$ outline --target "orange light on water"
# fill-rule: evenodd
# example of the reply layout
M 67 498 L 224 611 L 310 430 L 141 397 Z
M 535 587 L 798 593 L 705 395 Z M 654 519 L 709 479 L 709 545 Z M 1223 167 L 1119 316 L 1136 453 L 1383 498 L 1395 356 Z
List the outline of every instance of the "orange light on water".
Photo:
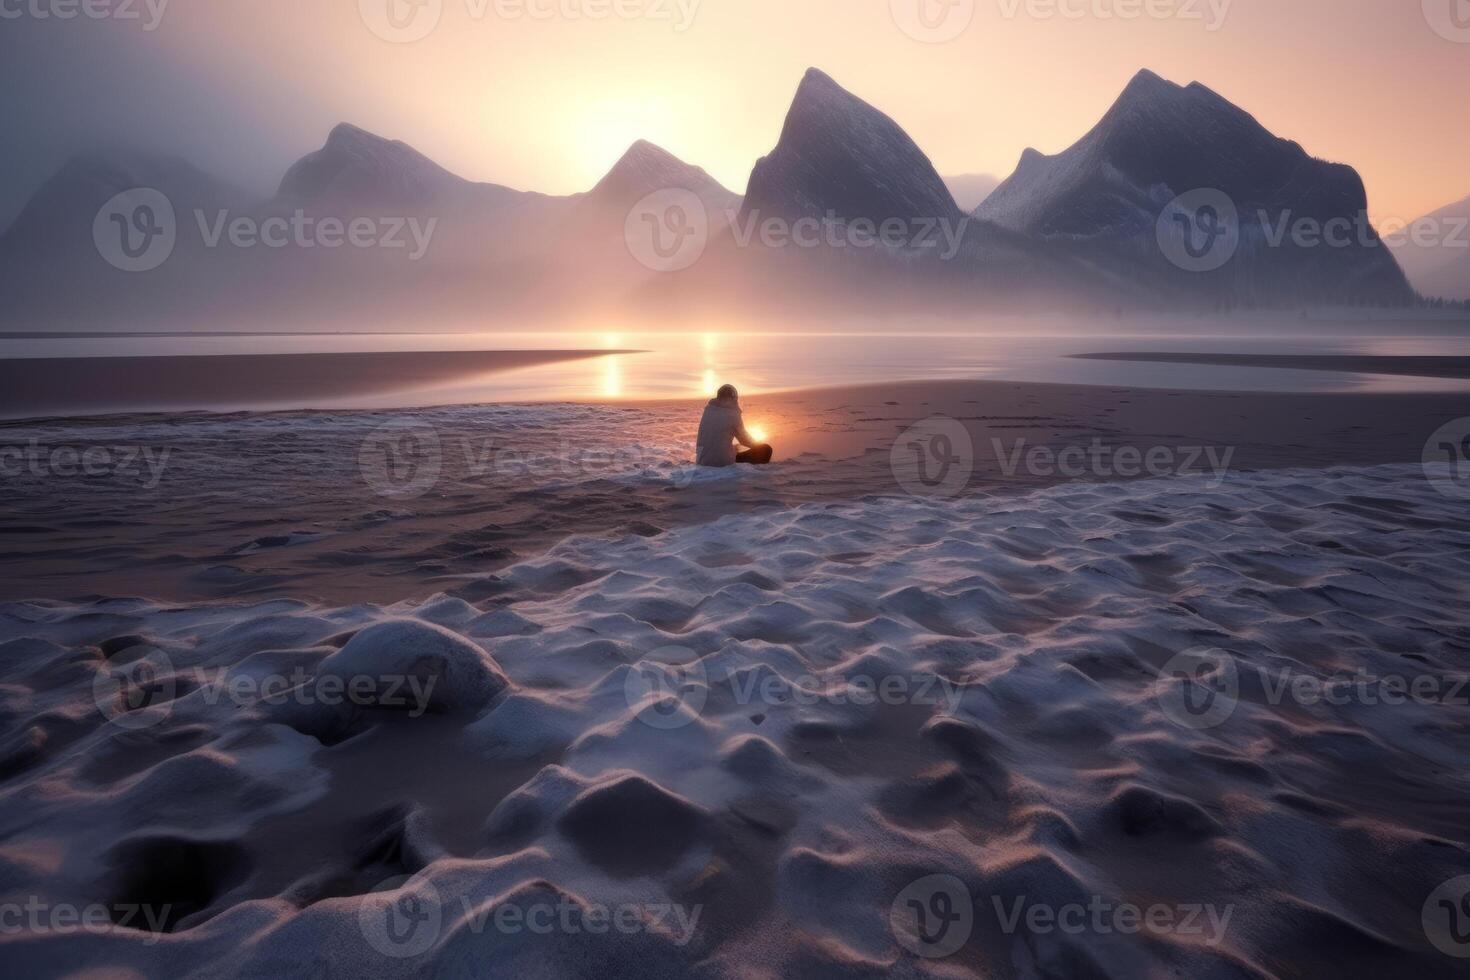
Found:
M 766 430 L 760 426 L 748 426 L 747 430 L 750 436 L 758 443 L 765 444 L 768 440 Z
M 603 370 L 600 385 L 601 396 L 609 398 L 621 398 L 624 392 L 623 375 L 621 366 L 617 357 L 607 357 Z

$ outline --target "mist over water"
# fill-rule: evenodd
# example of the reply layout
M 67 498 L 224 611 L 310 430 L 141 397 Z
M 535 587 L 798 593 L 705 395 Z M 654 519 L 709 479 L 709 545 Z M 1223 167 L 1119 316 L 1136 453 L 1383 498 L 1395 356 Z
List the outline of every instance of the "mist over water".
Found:
M 453 332 L 133 334 L 41 337 L 12 334 L 0 339 L 0 358 L 42 360 L 35 369 L 67 372 L 60 358 L 175 357 L 251 358 L 248 371 L 265 371 L 256 355 L 281 355 L 283 367 L 297 355 L 401 352 L 403 369 L 355 384 L 349 392 L 316 387 L 309 372 L 293 385 L 272 385 L 269 397 L 244 402 L 203 392 L 170 392 L 163 382 L 144 395 L 120 398 L 109 410 L 198 409 L 380 408 L 491 402 L 625 401 L 705 398 L 726 382 L 748 394 L 917 380 L 971 379 L 1203 390 L 1322 392 L 1456 392 L 1470 390 L 1464 379 L 1262 367 L 1077 359 L 1080 354 L 1166 351 L 1211 354 L 1470 357 L 1470 337 L 1433 333 L 1433 324 L 1414 323 L 1415 334 L 1384 330 L 1382 323 L 1254 324 L 1209 320 L 1095 321 L 999 319 L 965 333 L 934 322 L 915 325 L 916 332 L 895 332 L 889 324 L 853 323 L 832 330 L 750 331 L 690 324 L 687 331 L 631 329 L 615 321 L 600 330 Z M 426 374 L 417 362 L 421 355 L 454 351 L 496 352 L 567 351 L 530 366 L 477 363 Z M 10 418 L 36 414 L 13 402 L 3 410 Z M 69 412 L 64 400 L 36 407 L 47 412 Z

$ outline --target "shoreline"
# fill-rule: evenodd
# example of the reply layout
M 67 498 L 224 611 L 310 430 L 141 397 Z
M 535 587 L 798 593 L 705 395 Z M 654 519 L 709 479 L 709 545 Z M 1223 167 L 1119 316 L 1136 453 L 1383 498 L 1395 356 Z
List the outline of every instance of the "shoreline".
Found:
M 441 351 L 146 355 L 17 358 L 0 361 L 0 416 L 20 420 L 50 416 L 88 418 L 100 413 L 129 415 L 127 405 L 150 406 L 137 414 L 167 414 L 170 403 L 193 413 L 202 400 L 216 402 L 224 412 L 256 412 L 273 401 L 379 396 L 460 382 L 471 377 L 611 355 L 640 353 L 632 349 Z M 70 413 L 93 408 L 92 415 Z M 17 417 L 17 410 L 37 413 Z
M 1227 472 L 1420 462 L 1427 438 L 1446 421 L 1470 414 L 1470 399 L 1462 395 L 1395 393 L 1244 394 L 991 381 L 896 383 L 753 396 L 745 400 L 747 422 L 767 429 L 778 463 L 764 470 L 697 473 L 688 464 L 702 399 L 588 404 L 453 406 L 433 409 L 114 416 L 0 424 L 0 446 L 142 446 L 167 459 L 153 488 L 146 473 L 80 479 L 21 473 L 5 480 L 13 505 L 0 526 L 0 599 L 57 599 L 88 595 L 141 595 L 174 600 L 283 597 L 392 602 L 459 590 L 465 579 L 538 555 L 573 533 L 658 535 L 671 529 L 770 508 L 905 496 L 891 453 L 900 433 L 937 415 L 963 428 L 971 468 L 957 497 L 1078 482 L 1140 478 L 1109 471 L 1074 480 L 1057 461 L 1105 450 L 1110 460 L 1163 458 L 1176 467 L 1224 466 Z M 385 496 L 366 481 L 360 462 L 383 425 L 410 427 L 431 438 L 442 465 L 430 490 L 409 499 Z M 493 596 L 464 593 L 473 603 Z
M 43 425 L 84 426 L 175 422 L 207 422 L 243 418 L 298 416 L 303 418 L 374 413 L 407 415 L 465 409 L 530 409 L 572 406 L 617 409 L 651 409 L 702 406 L 710 395 L 678 396 L 557 398 L 430 402 L 409 406 L 384 405 L 281 407 L 252 407 L 129 409 L 82 414 L 0 415 L 0 429 Z M 925 387 L 944 389 L 960 386 L 1001 387 L 1063 391 L 1100 391 L 1196 397 L 1270 399 L 1368 399 L 1388 401 L 1398 399 L 1463 400 L 1466 413 L 1470 415 L 1470 391 L 1281 391 L 1219 388 L 1201 389 L 1109 383 L 942 377 L 778 388 L 742 395 L 742 405 L 791 402 L 809 396 L 867 399 L 898 389 Z M 553 355 L 550 361 L 504 367 L 506 371 L 563 360 L 592 359 L 602 356 L 647 353 L 639 350 L 588 350 L 529 351 L 445 351 L 421 352 L 439 355 L 488 354 Z M 1066 355 L 1068 359 L 1135 359 L 1130 352 Z M 1308 368 L 1281 364 L 1282 369 L 1371 374 L 1394 373 L 1345 370 L 1334 367 Z M 1460 378 L 1458 374 L 1400 374 L 1405 377 Z M 247 355 L 176 355 L 206 359 L 234 358 Z M 1470 358 L 1448 360 L 1465 360 L 1465 378 L 1470 379 Z M 296 357 L 309 355 L 283 354 L 254 357 Z M 400 356 L 401 352 L 371 352 L 385 356 Z M 1189 360 L 1178 362 L 1206 365 L 1213 362 Z M 1161 357 L 1188 356 L 1169 353 L 1161 351 Z M 313 356 L 348 356 L 351 352 Z M 72 358 L 46 359 L 66 362 Z M 147 360 L 150 356 L 127 359 Z M 1437 357 L 1422 360 L 1447 360 Z
M 496 350 L 466 348 L 257 352 L 274 337 L 309 337 L 312 333 L 228 333 L 187 335 L 197 342 L 190 353 L 96 352 L 93 344 L 38 348 L 0 361 L 0 421 L 187 413 L 220 414 L 304 411 L 431 410 L 452 405 L 570 404 L 633 405 L 698 401 L 685 394 L 701 388 L 696 350 L 665 350 L 656 339 L 584 334 L 461 335 L 461 342 L 496 343 Z M 705 372 L 739 374 L 748 393 L 759 383 L 764 398 L 925 381 L 926 374 L 957 380 L 1229 392 L 1350 392 L 1370 388 L 1383 393 L 1470 393 L 1470 347 L 1440 339 L 1403 349 L 1440 352 L 1402 356 L 1332 352 L 1375 349 L 1347 340 L 1319 353 L 1256 353 L 1251 350 L 1313 350 L 1322 340 L 1297 348 L 1286 335 L 1230 353 L 1157 350 L 1097 350 L 1105 344 L 1213 346 L 1215 334 L 1175 333 L 1169 341 L 1138 330 L 1108 340 L 1095 332 L 1071 333 L 1031 346 L 1006 344 L 998 333 L 955 348 L 955 359 L 910 363 L 895 349 L 885 361 L 875 349 L 862 359 L 794 373 L 754 356 L 715 367 L 705 350 Z M 972 335 L 924 331 L 914 338 L 967 338 Z M 817 334 L 787 331 L 758 335 L 811 337 Z M 378 333 L 315 335 L 370 338 Z M 600 358 L 589 371 L 574 364 Z M 219 349 L 208 340 L 234 341 Z M 162 333 L 125 336 L 162 338 Z
M 1071 359 L 1264 368 L 1451 379 L 1470 379 L 1470 357 L 1449 356 L 1290 354 L 1247 354 L 1139 351 L 1087 353 L 1068 355 Z

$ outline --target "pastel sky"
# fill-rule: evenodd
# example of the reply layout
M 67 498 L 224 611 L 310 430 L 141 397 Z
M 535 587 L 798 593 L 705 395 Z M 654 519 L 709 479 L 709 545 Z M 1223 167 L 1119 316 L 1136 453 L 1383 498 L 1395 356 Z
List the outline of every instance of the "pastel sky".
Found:
M 1365 176 L 1374 217 L 1411 218 L 1470 195 L 1470 133 L 1464 105 L 1470 89 L 1470 0 L 393 0 L 409 33 L 436 25 L 421 41 L 394 44 L 385 0 L 128 0 L 139 20 L 36 17 L 61 0 L 0 0 L 0 9 L 23 16 L 0 20 L 0 121 L 9 149 L 0 164 L 0 220 L 7 220 L 42 179 L 72 151 L 88 143 L 126 141 L 177 154 L 261 192 L 271 191 L 289 162 L 320 145 L 332 125 L 343 120 L 410 143 L 463 176 L 556 193 L 586 190 L 636 138 L 650 139 L 742 192 L 751 164 L 773 144 L 795 87 L 806 67 L 816 65 L 899 121 L 945 174 L 1010 172 L 1026 146 L 1056 153 L 1084 134 L 1141 66 L 1178 81 L 1202 80 L 1317 156 L 1353 164 Z

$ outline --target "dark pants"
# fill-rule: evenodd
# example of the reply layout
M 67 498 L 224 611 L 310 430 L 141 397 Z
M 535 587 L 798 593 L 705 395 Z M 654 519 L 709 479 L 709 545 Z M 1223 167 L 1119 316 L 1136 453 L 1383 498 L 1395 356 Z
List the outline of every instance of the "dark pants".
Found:
M 740 452 L 737 456 L 737 463 L 743 463 L 755 465 L 765 465 L 770 463 L 773 457 L 773 448 L 767 444 Z

